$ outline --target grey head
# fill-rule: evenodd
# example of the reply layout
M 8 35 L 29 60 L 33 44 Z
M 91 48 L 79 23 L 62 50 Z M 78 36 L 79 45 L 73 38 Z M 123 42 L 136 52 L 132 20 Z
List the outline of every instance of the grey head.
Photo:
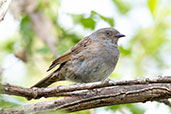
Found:
M 96 31 L 93 33 L 92 34 L 92 35 L 97 37 L 93 37 L 98 39 L 96 40 L 100 39 L 98 40 L 109 40 L 116 44 L 117 44 L 119 38 L 124 37 L 126 36 L 120 33 L 120 32 L 113 28 L 104 28 L 100 29 Z

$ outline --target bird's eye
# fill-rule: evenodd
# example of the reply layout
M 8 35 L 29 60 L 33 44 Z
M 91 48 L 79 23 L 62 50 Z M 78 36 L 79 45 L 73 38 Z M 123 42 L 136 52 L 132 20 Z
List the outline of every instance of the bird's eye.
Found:
M 111 32 L 106 32 L 106 33 L 108 36 L 111 35 Z

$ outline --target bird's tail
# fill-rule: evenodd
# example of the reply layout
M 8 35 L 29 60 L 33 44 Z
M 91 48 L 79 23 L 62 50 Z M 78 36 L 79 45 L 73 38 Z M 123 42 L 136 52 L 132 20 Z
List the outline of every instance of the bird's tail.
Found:
M 40 88 L 45 87 L 47 87 L 53 83 L 57 81 L 60 81 L 65 79 L 60 76 L 59 75 L 58 71 L 55 71 L 53 72 L 41 80 L 30 88 L 36 87 Z

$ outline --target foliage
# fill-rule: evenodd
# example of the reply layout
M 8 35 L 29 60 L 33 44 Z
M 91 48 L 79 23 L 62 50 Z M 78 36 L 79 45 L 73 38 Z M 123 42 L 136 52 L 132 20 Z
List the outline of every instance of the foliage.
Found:
M 171 39 L 170 35 L 171 29 L 171 20 L 170 16 L 171 12 L 169 4 L 171 4 L 171 1 L 168 0 L 166 5 L 162 0 L 147 0 L 145 5 L 145 7 L 149 12 L 152 18 L 152 23 L 147 27 L 138 26 L 136 30 L 129 40 L 125 43 L 126 45 L 122 45 L 119 47 L 121 54 L 120 60 L 115 72 L 111 74 L 111 78 L 124 78 L 125 75 L 137 76 L 158 75 L 163 74 L 163 70 L 167 69 L 171 66 L 168 61 L 171 56 L 170 51 Z M 3 41 L 0 42 L 0 62 L 4 63 L 5 59 L 11 54 L 15 55 L 14 54 L 17 50 L 21 49 L 25 50 L 29 59 L 24 64 L 26 71 L 23 81 L 25 81 L 24 86 L 30 86 L 37 82 L 42 76 L 46 75 L 45 71 L 52 60 L 53 55 L 48 44 L 40 40 L 32 27 L 32 21 L 28 12 L 23 11 L 20 15 L 18 20 L 19 24 L 19 30 L 12 36 Z M 58 20 L 61 18 L 58 12 L 61 5 L 61 1 L 45 0 L 38 0 L 35 12 L 41 12 L 52 23 L 53 34 L 57 40 L 57 44 L 54 46 L 60 56 L 80 40 L 83 36 L 82 34 L 78 34 L 72 31 L 76 25 L 80 26 L 86 31 L 93 31 L 96 29 L 99 22 L 102 21 L 106 23 L 111 27 L 115 27 L 117 24 L 117 22 L 113 16 L 105 16 L 94 10 L 90 11 L 88 14 L 84 13 L 78 14 L 71 14 L 66 13 L 65 15 L 69 16 L 72 20 L 74 25 L 70 28 L 63 27 Z M 125 19 L 129 18 L 129 14 L 133 11 L 135 6 L 134 2 L 130 0 L 112 0 L 113 7 L 117 9 L 116 14 L 118 14 L 119 18 L 124 17 Z M 121 105 L 111 106 L 103 109 L 114 111 L 112 112 L 118 111 L 123 113 L 125 109 L 133 114 L 144 114 L 145 110 L 140 105 L 130 104 L 125 105 Z M 3 100 L 0 100 L 0 107 L 9 107 L 19 105 L 12 102 Z M 83 113 L 89 114 L 89 111 L 85 111 L 77 112 L 72 114 L 79 114 Z M 129 74 L 122 74 L 127 70 L 131 70 L 133 72 Z M 2 73 L 2 77 L 6 77 L 5 73 Z M 132 23 L 132 26 L 136 26 L 136 23 Z M 131 64 L 131 69 L 127 67 Z M 2 78 L 2 81 L 5 81 L 5 78 Z M 127 65 L 126 59 L 129 61 Z M 16 97 L 12 99 L 20 99 Z M 3 64 L 0 65 L 3 69 Z M 6 70 L 2 71 L 6 73 Z M 19 62 L 23 63 L 22 61 Z
M 114 26 L 114 22 L 113 18 L 107 17 L 105 17 L 101 15 L 94 11 L 91 11 L 90 16 L 86 18 L 84 14 L 75 15 L 77 14 L 73 15 L 74 14 L 71 15 L 73 19 L 74 23 L 78 24 L 76 23 L 80 24 L 85 28 L 89 29 L 94 30 L 97 22 L 96 20 L 100 18 L 101 19 L 106 22 L 112 27 Z
M 113 0 L 114 3 L 118 9 L 118 11 L 122 14 L 126 14 L 129 10 L 130 12 L 130 7 L 129 2 L 126 2 L 122 0 Z
M 0 104 L 1 104 L 0 108 L 5 108 L 9 107 L 20 106 L 18 104 L 11 102 L 6 101 L 4 100 L 0 100 Z

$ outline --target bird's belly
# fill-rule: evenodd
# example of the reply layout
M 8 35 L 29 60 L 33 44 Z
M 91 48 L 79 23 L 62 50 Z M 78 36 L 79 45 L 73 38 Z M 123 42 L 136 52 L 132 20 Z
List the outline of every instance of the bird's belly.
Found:
M 75 82 L 82 83 L 95 82 L 105 80 L 113 71 L 115 67 L 117 60 L 116 62 L 112 62 L 109 58 L 105 58 L 102 56 L 92 56 L 92 58 L 80 60 L 81 61 L 75 60 L 77 61 L 73 61 L 73 71 L 74 71 L 73 75 L 68 78 L 70 80 Z

